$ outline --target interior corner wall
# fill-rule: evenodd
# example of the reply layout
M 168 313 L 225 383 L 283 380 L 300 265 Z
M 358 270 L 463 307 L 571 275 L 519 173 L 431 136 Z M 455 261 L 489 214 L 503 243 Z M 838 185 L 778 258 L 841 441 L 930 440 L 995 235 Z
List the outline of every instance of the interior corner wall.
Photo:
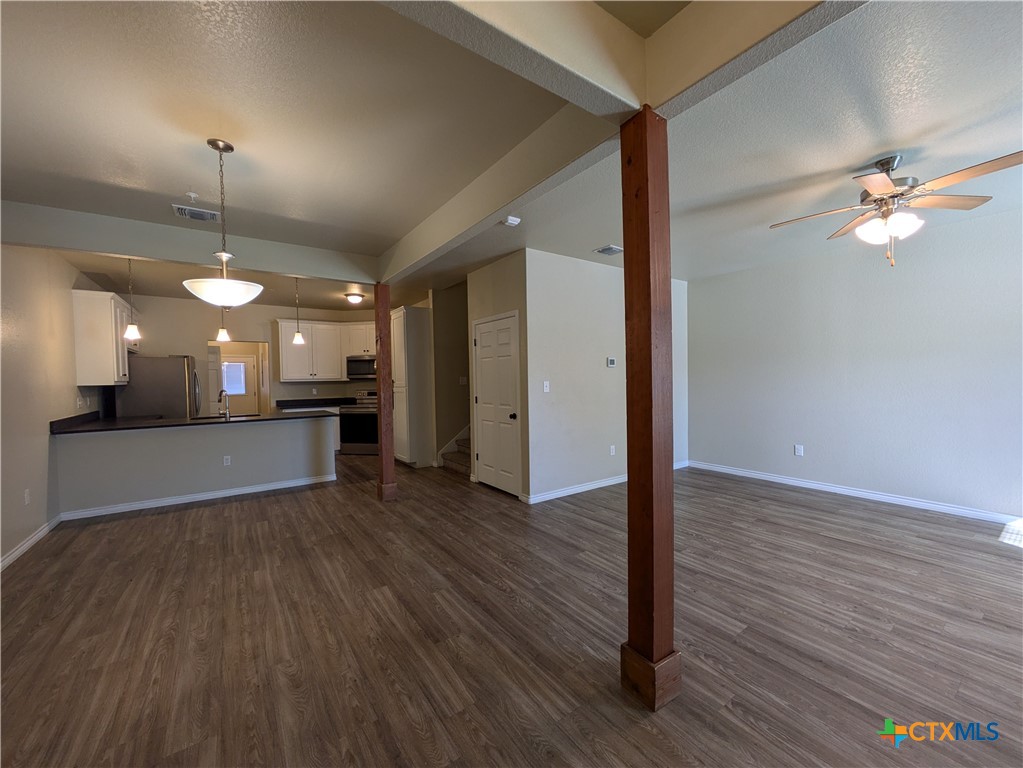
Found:
M 51 494 L 49 484 L 49 421 L 96 409 L 96 389 L 76 387 L 72 301 L 72 288 L 80 274 L 63 259 L 48 250 L 4 245 L 0 249 L 0 305 L 2 309 L 2 344 L 0 350 L 0 406 L 3 415 L 0 431 L 0 500 L 1 507 L 0 544 L 5 557 L 56 519 L 55 493 Z M 92 399 L 89 406 L 77 404 L 79 395 Z
M 1023 285 L 1020 211 L 976 214 L 957 222 L 931 221 L 913 237 L 899 243 L 896 267 L 890 269 L 882 257 L 883 248 L 868 246 L 851 237 L 832 243 L 815 243 L 805 256 L 788 263 L 690 282 L 689 294 L 690 448 L 692 461 L 869 491 L 1003 515 L 1020 516 L 1023 463 Z M 793 456 L 796 442 L 805 446 L 804 457 Z
M 519 361 L 520 365 L 519 388 L 519 409 L 521 429 L 521 493 L 527 493 L 529 486 L 529 404 L 527 399 L 528 381 L 526 278 L 526 252 L 522 249 L 467 275 L 467 301 L 468 339 L 473 337 L 472 323 L 477 320 L 517 310 L 519 322 Z M 475 416 L 475 405 L 470 401 L 470 426 Z M 471 474 L 476 475 L 475 453 L 471 457 Z M 470 365 L 470 392 L 476 391 Z
M 470 400 L 468 381 L 469 371 L 469 347 L 467 283 L 461 282 L 448 288 L 432 292 L 432 310 L 434 361 L 434 379 L 436 430 L 435 451 L 440 452 L 448 443 L 459 435 L 469 424 Z

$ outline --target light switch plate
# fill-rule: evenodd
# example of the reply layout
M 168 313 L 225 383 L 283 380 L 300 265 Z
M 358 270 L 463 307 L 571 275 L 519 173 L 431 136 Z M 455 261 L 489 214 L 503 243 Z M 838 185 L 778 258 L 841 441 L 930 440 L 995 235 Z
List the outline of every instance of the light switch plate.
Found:
M 616 367 L 617 362 L 615 357 L 607 357 L 607 366 L 608 368 L 612 368 Z

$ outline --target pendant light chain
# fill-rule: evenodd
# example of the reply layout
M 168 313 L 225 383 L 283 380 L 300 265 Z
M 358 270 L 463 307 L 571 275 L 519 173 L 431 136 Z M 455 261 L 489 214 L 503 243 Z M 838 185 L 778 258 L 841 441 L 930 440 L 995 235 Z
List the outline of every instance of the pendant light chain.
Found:
M 222 237 L 222 252 L 226 252 L 226 218 L 224 168 L 224 155 L 222 149 L 218 151 L 219 157 L 220 202 L 221 223 Z
M 133 291 L 133 283 L 132 260 L 128 259 L 129 273 L 129 295 L 130 299 L 129 303 L 130 307 L 130 324 L 134 324 L 134 314 Z
M 295 279 L 295 294 L 296 316 L 296 331 L 300 333 L 299 306 L 299 282 L 297 276 Z

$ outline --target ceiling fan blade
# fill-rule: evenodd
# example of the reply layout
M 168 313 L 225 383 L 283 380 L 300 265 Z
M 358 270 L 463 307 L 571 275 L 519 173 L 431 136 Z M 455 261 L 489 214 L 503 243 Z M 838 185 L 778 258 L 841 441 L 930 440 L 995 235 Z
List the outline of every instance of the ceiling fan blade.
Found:
M 891 194 L 897 191 L 890 177 L 886 174 L 882 172 L 876 172 L 874 173 L 858 176 L 853 179 L 866 189 L 871 195 L 880 196 Z
M 864 223 L 879 213 L 876 208 L 858 216 L 826 239 L 830 240 L 845 235 L 860 225 Z
M 1023 163 L 1023 151 L 1010 154 L 984 162 L 931 180 L 917 187 L 915 191 L 927 191 L 931 192 L 975 178 L 987 174 L 1008 168 Z
M 904 205 L 919 208 L 930 208 L 964 210 L 971 210 L 991 200 L 991 196 L 941 195 L 927 195 L 919 198 L 915 198 L 904 203 Z
M 768 228 L 773 229 L 790 224 L 818 217 L 855 210 L 861 210 L 867 208 L 874 208 L 874 205 L 863 205 L 861 204 L 827 211 L 813 214 L 773 224 Z

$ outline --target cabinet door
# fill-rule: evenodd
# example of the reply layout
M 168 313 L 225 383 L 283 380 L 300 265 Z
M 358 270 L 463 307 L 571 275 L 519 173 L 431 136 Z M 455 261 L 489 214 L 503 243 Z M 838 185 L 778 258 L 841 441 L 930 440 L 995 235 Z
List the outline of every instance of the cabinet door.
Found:
M 375 354 L 375 326 L 372 324 L 355 324 L 350 327 L 350 354 L 355 355 L 362 355 Z
M 341 326 L 337 324 L 313 323 L 311 327 L 314 378 L 319 381 L 326 380 L 342 380 Z
M 414 459 L 410 452 L 412 443 L 410 433 L 410 427 L 408 407 L 408 390 L 403 387 L 395 387 L 393 395 L 394 406 L 393 411 L 394 451 L 395 458 L 407 463 L 412 463 Z
M 306 345 L 293 345 L 292 340 L 296 331 L 296 321 L 279 320 L 280 381 L 307 381 L 313 378 L 312 353 L 313 338 L 307 323 L 303 325 L 303 336 L 306 340 Z
M 392 313 L 391 318 L 392 369 L 392 375 L 395 387 L 407 387 L 406 342 L 406 334 L 405 315 L 403 310 L 399 309 Z
M 113 343 L 115 350 L 115 376 L 117 381 L 127 382 L 129 378 L 128 365 L 128 342 L 123 337 L 129 323 L 129 311 L 126 305 L 114 296 L 112 299 L 113 307 L 112 315 L 113 319 Z

